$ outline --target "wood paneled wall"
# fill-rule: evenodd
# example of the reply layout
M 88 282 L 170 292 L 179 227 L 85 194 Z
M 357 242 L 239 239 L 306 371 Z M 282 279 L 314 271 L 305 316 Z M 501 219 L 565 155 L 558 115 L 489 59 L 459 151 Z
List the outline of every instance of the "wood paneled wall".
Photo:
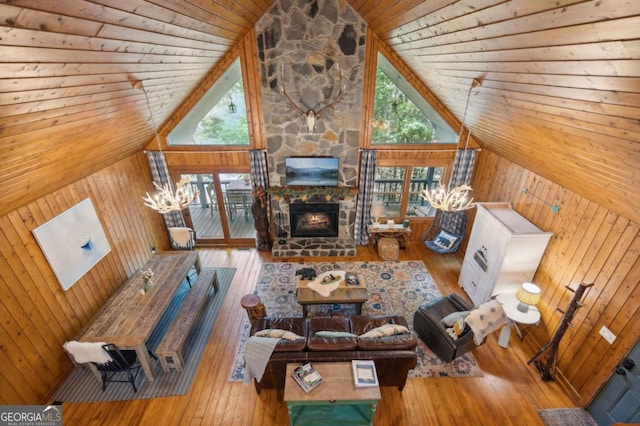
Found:
M 149 166 L 145 155 L 138 153 L 0 217 L 0 295 L 0 392 L 0 404 L 32 404 L 40 402 L 66 375 L 72 366 L 62 349 L 63 343 L 73 337 L 121 284 L 139 268 L 151 256 L 151 248 L 168 249 L 168 242 L 161 216 L 144 206 L 141 196 L 151 189 Z M 111 252 L 67 291 L 63 291 L 31 231 L 86 198 L 91 198 L 111 248 Z
M 551 339 L 562 316 L 555 308 L 565 309 L 573 295 L 565 286 L 575 289 L 581 283 L 595 283 L 584 298 L 584 307 L 579 309 L 560 345 L 557 375 L 569 388 L 581 405 L 586 405 L 613 371 L 615 367 L 640 337 L 640 311 L 638 300 L 640 293 L 640 225 L 602 206 L 503 158 L 484 149 L 480 154 L 473 181 L 474 195 L 480 201 L 510 201 L 518 212 L 542 229 L 555 233 L 533 281 L 542 288 L 542 300 L 539 307 L 543 316 L 540 324 L 532 328 L 530 335 L 539 349 Z M 618 337 L 612 345 L 598 334 L 604 324 Z M 549 204 L 560 205 L 560 213 L 554 213 Z

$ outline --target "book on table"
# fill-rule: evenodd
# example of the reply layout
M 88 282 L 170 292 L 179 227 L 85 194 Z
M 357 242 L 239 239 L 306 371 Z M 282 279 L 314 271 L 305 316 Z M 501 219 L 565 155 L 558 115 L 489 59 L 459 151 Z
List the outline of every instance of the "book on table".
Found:
M 359 286 L 360 284 L 359 280 L 357 275 L 353 273 L 347 273 L 345 278 L 346 282 L 346 286 Z
M 352 360 L 352 365 L 354 381 L 356 387 L 362 387 L 377 386 L 379 385 L 374 361 L 372 360 Z
M 294 379 L 307 394 L 321 383 L 323 379 L 322 377 L 315 368 L 310 362 L 305 362 L 294 369 L 292 375 Z

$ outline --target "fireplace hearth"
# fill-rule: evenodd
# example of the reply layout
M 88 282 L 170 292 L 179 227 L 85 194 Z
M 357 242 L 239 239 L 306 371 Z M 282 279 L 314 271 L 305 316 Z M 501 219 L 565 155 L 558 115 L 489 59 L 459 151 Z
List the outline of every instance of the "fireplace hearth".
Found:
M 339 204 L 335 203 L 291 203 L 289 207 L 291 238 L 308 237 L 338 238 L 339 229 Z

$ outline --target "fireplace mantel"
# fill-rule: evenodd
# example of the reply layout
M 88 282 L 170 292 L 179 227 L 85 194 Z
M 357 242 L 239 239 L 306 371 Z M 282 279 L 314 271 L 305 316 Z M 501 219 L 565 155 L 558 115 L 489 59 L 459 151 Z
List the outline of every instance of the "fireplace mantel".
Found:
M 269 188 L 269 194 L 275 198 L 277 202 L 282 198 L 288 202 L 292 202 L 295 200 L 299 200 L 305 202 L 315 197 L 328 202 L 335 200 L 350 199 L 359 193 L 358 189 L 354 187 L 342 186 L 329 187 L 295 186 L 287 186 L 283 187 L 279 186 L 273 186 Z

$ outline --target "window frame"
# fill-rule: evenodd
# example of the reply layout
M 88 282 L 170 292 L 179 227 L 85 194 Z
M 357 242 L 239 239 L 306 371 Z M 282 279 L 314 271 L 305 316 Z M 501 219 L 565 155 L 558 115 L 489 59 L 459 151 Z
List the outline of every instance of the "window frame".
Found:
M 379 218 L 384 221 L 388 220 L 401 221 L 405 219 L 423 221 L 432 220 L 434 216 L 407 216 L 407 210 L 409 205 L 411 173 L 414 167 L 442 167 L 443 171 L 442 175 L 441 182 L 445 183 L 449 182 L 451 175 L 455 156 L 455 152 L 449 153 L 443 153 L 435 158 L 429 158 L 429 156 L 418 156 L 422 158 L 391 158 L 383 156 L 376 161 L 376 167 L 405 167 L 405 172 L 403 186 L 398 216 L 387 216 Z

